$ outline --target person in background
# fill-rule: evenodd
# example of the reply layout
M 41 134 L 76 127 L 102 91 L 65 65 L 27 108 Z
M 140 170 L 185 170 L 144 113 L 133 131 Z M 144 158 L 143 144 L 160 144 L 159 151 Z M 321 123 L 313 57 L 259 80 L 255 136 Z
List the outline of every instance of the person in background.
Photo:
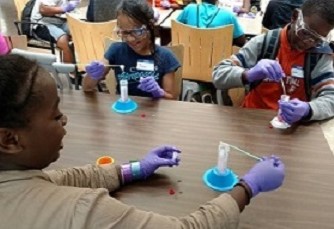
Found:
M 47 27 L 48 31 L 45 31 L 45 27 L 38 26 L 33 28 L 35 32 L 38 37 L 45 40 L 49 40 L 50 34 L 52 38 L 56 43 L 57 47 L 62 51 L 63 61 L 67 63 L 73 63 L 74 59 L 72 51 L 69 45 L 70 38 L 69 31 L 65 18 L 61 15 L 72 11 L 80 4 L 80 0 L 69 1 L 65 0 L 36 0 L 35 4 L 32 10 L 31 17 L 31 22 L 37 22 L 43 24 Z
M 177 9 L 181 7 L 181 5 L 179 5 L 179 2 L 181 1 L 175 0 L 155 0 L 154 2 L 154 6 L 153 5 L 153 1 L 151 0 L 149 0 L 148 3 L 153 7 L 159 7 L 166 9 L 171 9 L 169 8 L 176 9 Z
M 128 89 L 129 95 L 158 98 L 175 99 L 174 86 L 174 82 L 175 72 L 180 66 L 179 62 L 171 51 L 164 47 L 159 46 L 155 44 L 154 27 L 154 14 L 152 9 L 145 0 L 128 0 L 122 2 L 117 12 L 117 26 L 116 33 L 123 42 L 116 42 L 111 45 L 104 55 L 105 59 L 103 63 L 95 60 L 86 67 L 87 76 L 83 80 L 83 91 L 92 91 L 96 90 L 97 83 L 104 78 L 111 68 L 105 66 L 105 64 L 114 65 L 124 65 L 124 70 L 120 67 L 113 67 L 117 83 L 116 90 L 120 94 L 120 80 L 124 79 L 128 80 Z
M 231 11 L 237 14 L 241 14 L 250 12 L 251 4 L 251 0 L 218 0 L 218 5 L 221 7 L 223 7 L 230 10 Z
M 261 192 L 267 192 L 282 186 L 285 174 L 285 167 L 281 160 L 274 156 L 266 157 L 259 161 L 245 174 L 237 185 L 228 193 L 223 194 L 201 206 L 198 210 L 188 215 L 180 217 L 166 216 L 151 212 L 147 212 L 125 204 L 111 197 L 109 193 L 117 190 L 123 185 L 130 185 L 132 181 L 148 179 L 159 167 L 179 165 L 179 156 L 174 157 L 175 152 L 178 156 L 181 151 L 173 146 L 161 146 L 151 150 L 139 161 L 121 165 L 109 164 L 101 166 L 94 165 L 58 170 L 43 170 L 59 158 L 63 145 L 62 141 L 66 133 L 67 118 L 59 108 L 59 98 L 55 81 L 46 70 L 39 66 L 34 62 L 17 55 L 10 54 L 0 57 L 0 130 L 0 205 L 4 206 L 0 212 L 0 222 L 3 228 L 66 228 L 70 229 L 97 228 L 119 229 L 130 228 L 221 228 L 237 228 L 241 210 L 256 196 Z
M 291 21 L 291 16 L 294 9 L 298 8 L 302 5 L 305 0 L 271 0 L 268 5 L 263 17 L 262 24 L 265 28 L 270 29 L 282 28 L 286 25 Z
M 281 30 L 278 37 L 277 54 L 273 59 L 266 59 L 261 56 L 262 48 L 269 44 L 264 44 L 267 35 L 260 35 L 251 39 L 237 54 L 232 55 L 230 59 L 223 60 L 213 69 L 213 82 L 217 89 L 225 90 L 230 88 L 250 86 L 250 90 L 244 99 L 243 106 L 247 108 L 280 109 L 282 113 L 282 117 L 287 123 L 292 124 L 299 121 L 320 120 L 330 118 L 334 116 L 334 76 L 332 50 L 330 49 L 326 38 L 328 34 L 334 27 L 334 0 L 306 0 L 300 9 L 294 10 L 290 23 Z M 317 54 L 319 58 L 314 59 L 314 67 L 308 74 L 303 70 L 311 64 L 305 61 L 305 57 L 312 54 Z M 286 93 L 290 96 L 291 100 L 287 102 L 281 101 L 277 103 L 280 99 L 282 92 L 283 94 L 282 83 L 286 89 Z M 267 34 L 271 34 L 270 30 Z
M 217 0 L 203 0 L 201 4 L 191 4 L 187 5 L 181 13 L 176 20 L 184 24 L 195 26 L 199 28 L 213 28 L 231 24 L 234 26 L 233 31 L 233 44 L 241 47 L 245 44 L 246 40 L 245 35 L 242 28 L 239 23 L 236 16 L 230 11 L 224 8 L 220 8 L 216 6 Z
M 1 33 L 0 34 L 0 55 L 4 55 L 9 53 L 10 49 L 10 48 L 7 41 L 6 37 Z
M 107 21 L 116 19 L 117 15 L 116 9 L 121 2 L 123 0 L 107 0 L 109 1 L 101 0 L 89 0 L 86 15 L 87 21 L 92 22 L 105 22 Z

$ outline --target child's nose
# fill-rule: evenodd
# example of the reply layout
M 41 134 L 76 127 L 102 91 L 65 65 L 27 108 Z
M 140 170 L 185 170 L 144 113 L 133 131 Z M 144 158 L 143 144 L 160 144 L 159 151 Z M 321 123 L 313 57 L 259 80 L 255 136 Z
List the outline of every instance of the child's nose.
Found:
M 64 114 L 61 120 L 61 122 L 62 126 L 66 126 L 68 121 L 68 117 L 65 115 Z

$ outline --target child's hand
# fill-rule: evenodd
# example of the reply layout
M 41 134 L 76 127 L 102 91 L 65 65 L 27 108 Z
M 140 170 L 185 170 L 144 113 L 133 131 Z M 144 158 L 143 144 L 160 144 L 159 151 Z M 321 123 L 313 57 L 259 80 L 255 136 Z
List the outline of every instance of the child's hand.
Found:
M 155 79 L 151 76 L 143 78 L 140 79 L 140 83 L 138 86 L 139 89 L 143 91 L 151 93 L 154 98 L 159 98 L 163 97 L 165 93 L 163 89 L 161 89 L 161 88 Z
M 164 0 L 160 2 L 160 7 L 164 8 L 165 9 L 169 9 L 171 6 L 170 2 L 168 1 L 170 0 Z
M 61 7 L 64 13 L 73 11 L 78 5 L 79 5 L 80 1 L 69 1 L 69 2 L 62 5 Z
M 151 150 L 140 162 L 140 169 L 142 174 L 142 178 L 146 179 L 148 177 L 154 173 L 154 171 L 160 167 L 166 166 L 170 166 L 178 165 L 180 160 L 178 156 L 174 157 L 174 153 L 178 155 L 181 151 L 175 147 L 173 146 L 161 146 Z
M 100 80 L 104 75 L 105 67 L 103 63 L 98 61 L 94 61 L 85 67 L 85 69 L 87 74 L 92 78 L 96 80 Z

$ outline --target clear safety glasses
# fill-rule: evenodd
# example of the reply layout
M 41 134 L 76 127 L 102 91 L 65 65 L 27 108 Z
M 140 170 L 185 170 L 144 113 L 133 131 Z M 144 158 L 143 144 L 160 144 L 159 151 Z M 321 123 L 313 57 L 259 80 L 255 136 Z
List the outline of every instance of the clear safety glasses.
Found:
M 305 43 L 309 44 L 315 47 L 321 47 L 326 43 L 328 42 L 328 39 L 320 35 L 316 32 L 310 29 L 308 25 L 304 22 L 302 11 L 299 9 L 297 9 L 298 13 L 298 17 L 295 24 L 295 30 L 296 36 L 300 39 Z
M 128 30 L 124 30 L 117 28 L 113 31 L 117 34 L 118 37 L 122 39 L 127 38 L 130 36 L 136 39 L 140 39 L 141 38 L 147 33 L 147 29 L 146 25 L 142 25 L 141 28 L 134 29 Z

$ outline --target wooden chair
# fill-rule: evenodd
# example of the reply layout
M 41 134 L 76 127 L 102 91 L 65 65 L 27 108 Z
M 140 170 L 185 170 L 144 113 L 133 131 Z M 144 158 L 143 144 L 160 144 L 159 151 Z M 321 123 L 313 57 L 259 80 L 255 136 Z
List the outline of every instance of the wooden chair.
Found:
M 184 49 L 183 45 L 176 45 L 174 46 L 163 46 L 166 48 L 170 49 L 174 54 L 180 63 L 181 67 L 175 72 L 174 89 L 174 98 L 179 99 L 181 95 L 182 85 L 183 64 L 184 54 Z M 107 75 L 106 80 L 107 87 L 110 93 L 115 93 L 116 83 L 115 76 L 113 71 L 109 71 L 111 72 Z M 117 40 L 106 38 L 105 40 L 105 44 L 106 50 L 108 49 L 111 44 L 117 41 Z
M 50 35 L 49 40 L 42 40 L 35 34 L 34 33 L 32 37 L 28 37 L 28 44 L 27 42 L 28 47 L 38 48 L 50 50 L 52 54 L 55 54 L 56 45 L 52 40 Z M 17 19 L 14 23 L 15 27 L 16 27 L 18 35 L 23 35 L 21 28 L 21 25 L 25 23 L 34 25 L 37 24 L 43 26 L 45 26 L 44 25 L 37 23 L 33 23 L 29 22 L 21 21 L 21 15 L 24 8 L 26 4 L 29 0 L 14 0 L 15 8 L 16 6 L 17 15 Z
M 47 53 L 43 53 L 35 52 L 24 50 L 14 48 L 10 53 L 20 55 L 28 59 L 36 61 L 39 65 L 46 69 L 54 78 L 56 82 L 59 89 L 63 90 L 64 87 L 63 82 L 61 79 L 61 75 L 59 73 L 65 74 L 66 77 L 69 84 L 69 88 L 72 89 L 72 85 L 70 82 L 69 73 L 73 72 L 75 68 L 74 64 L 69 64 L 57 63 L 57 58 L 55 55 Z
M 67 14 L 67 21 L 70 32 L 71 33 L 74 46 L 75 54 L 76 59 L 79 71 L 84 71 L 84 66 L 94 60 L 99 60 L 103 59 L 105 50 L 105 41 L 104 43 L 106 37 L 113 38 L 114 36 L 114 29 L 116 26 L 116 20 L 105 22 L 94 23 L 90 22 L 86 22 L 73 17 L 69 14 Z
M 21 20 L 21 14 L 26 4 L 29 0 L 14 0 L 14 2 L 17 12 L 17 19 L 20 20 Z
M 172 20 L 171 33 L 172 31 L 172 45 L 184 44 L 183 79 L 186 79 L 204 82 L 212 82 L 212 71 L 214 66 L 222 59 L 230 57 L 232 53 L 233 29 L 233 25 L 229 25 L 222 27 L 205 29 L 197 28 Z
M 198 28 L 183 24 L 172 19 L 171 25 L 172 41 L 172 45 L 184 44 L 183 78 L 184 79 L 199 82 L 212 82 L 212 75 L 213 67 L 222 59 L 230 57 L 232 53 L 233 31 L 233 25 L 229 25 L 216 28 Z M 218 104 L 222 104 L 221 93 L 218 89 L 217 96 Z M 191 94 L 196 92 L 193 87 L 191 90 Z M 188 94 L 187 98 L 191 98 L 187 92 L 183 94 Z
M 242 88 L 233 88 L 226 90 L 222 90 L 221 92 L 221 96 L 222 102 L 221 100 L 220 104 L 225 105 L 237 107 L 240 107 L 243 101 L 246 94 L 246 91 L 244 87 L 240 87 Z M 240 48 L 236 46 L 232 46 L 233 54 L 239 53 L 238 52 Z
M 174 86 L 174 97 L 180 100 L 181 96 L 182 86 L 183 70 L 184 52 L 184 46 L 181 44 L 177 45 L 171 46 L 164 46 L 167 48 L 171 50 L 174 54 L 178 60 L 181 66 L 175 73 Z

